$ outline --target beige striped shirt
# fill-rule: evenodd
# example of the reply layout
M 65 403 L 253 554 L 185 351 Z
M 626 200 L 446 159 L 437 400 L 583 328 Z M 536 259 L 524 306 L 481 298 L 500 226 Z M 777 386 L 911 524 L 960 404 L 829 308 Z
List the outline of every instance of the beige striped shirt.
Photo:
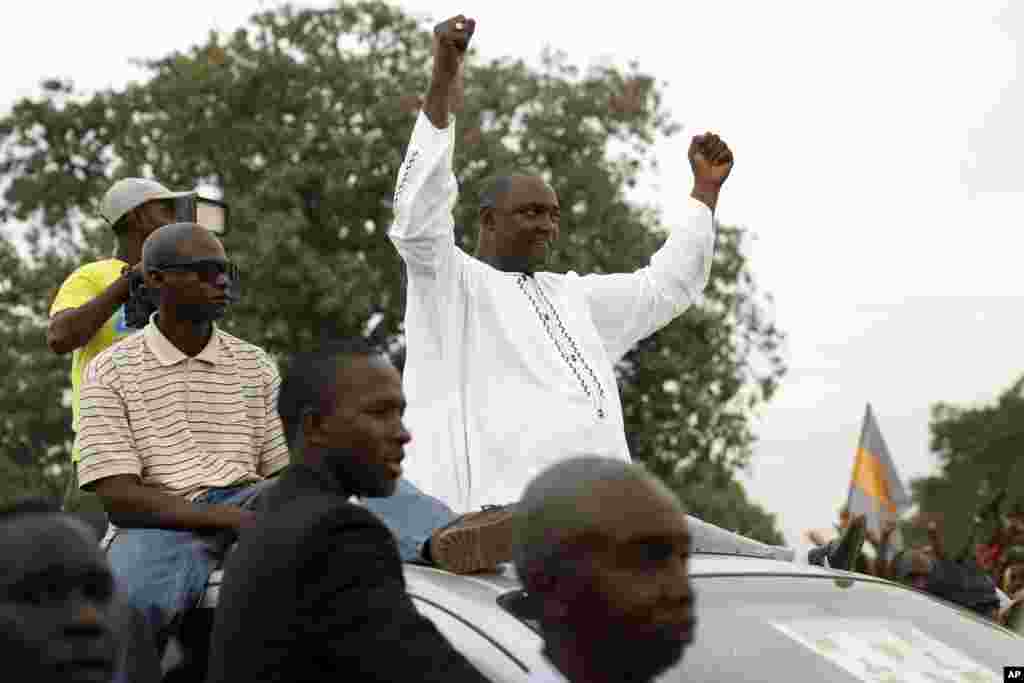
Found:
M 143 485 L 192 500 L 209 489 L 260 481 L 288 464 L 288 451 L 276 405 L 281 376 L 265 351 L 216 328 L 203 352 L 191 358 L 172 344 L 152 320 L 141 333 L 131 336 L 101 353 L 86 367 L 81 395 L 79 443 L 81 450 L 78 481 L 83 489 L 106 477 L 126 474 L 140 476 Z

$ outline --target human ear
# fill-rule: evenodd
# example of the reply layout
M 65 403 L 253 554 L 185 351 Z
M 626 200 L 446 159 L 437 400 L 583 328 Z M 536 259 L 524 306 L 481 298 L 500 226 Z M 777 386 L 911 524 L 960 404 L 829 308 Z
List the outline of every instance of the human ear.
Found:
M 144 282 L 146 287 L 150 289 L 157 290 L 161 288 L 165 282 L 164 273 L 157 271 L 151 271 L 144 274 Z
M 320 446 L 324 445 L 323 424 L 323 417 L 314 413 L 304 413 L 302 420 L 302 433 L 306 442 L 311 445 Z
M 492 207 L 482 207 L 479 212 L 480 223 L 481 227 L 489 232 L 494 232 L 496 226 L 494 218 L 494 212 Z

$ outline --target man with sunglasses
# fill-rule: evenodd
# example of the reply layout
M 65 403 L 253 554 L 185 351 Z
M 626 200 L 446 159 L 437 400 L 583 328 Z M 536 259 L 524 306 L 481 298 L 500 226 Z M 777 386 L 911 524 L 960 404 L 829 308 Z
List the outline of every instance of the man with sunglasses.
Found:
M 159 307 L 142 331 L 99 354 L 85 371 L 80 412 L 80 486 L 99 495 L 111 519 L 108 556 L 130 603 L 143 613 L 161 652 L 180 616 L 200 598 L 210 574 L 239 530 L 254 521 L 253 504 L 264 483 L 288 463 L 288 450 L 275 403 L 281 378 L 266 352 L 219 329 L 215 323 L 238 296 L 238 270 L 227 260 L 223 245 L 208 231 L 196 223 L 176 223 L 159 228 L 148 237 L 141 252 L 146 287 L 155 293 Z

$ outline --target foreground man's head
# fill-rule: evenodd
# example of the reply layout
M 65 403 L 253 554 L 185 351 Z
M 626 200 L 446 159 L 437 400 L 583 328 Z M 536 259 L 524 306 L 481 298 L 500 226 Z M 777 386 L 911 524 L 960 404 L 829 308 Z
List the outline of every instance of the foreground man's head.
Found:
M 36 682 L 110 682 L 114 675 L 119 650 L 115 632 L 114 578 L 91 530 L 78 520 L 59 512 L 57 508 L 43 501 L 27 501 L 0 510 L 0 659 L 9 673 L 17 679 Z
M 517 509 L 520 523 L 515 565 L 526 589 L 539 606 L 547 656 L 571 681 L 651 680 L 677 662 L 694 635 L 693 596 L 687 571 L 690 541 L 685 514 L 676 496 L 642 467 L 607 458 L 583 457 L 561 462 L 539 475 L 527 488 Z

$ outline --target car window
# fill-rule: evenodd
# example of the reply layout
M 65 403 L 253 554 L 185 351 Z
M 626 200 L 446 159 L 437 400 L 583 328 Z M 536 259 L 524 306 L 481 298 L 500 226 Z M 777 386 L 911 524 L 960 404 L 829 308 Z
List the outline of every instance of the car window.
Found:
M 479 669 L 482 674 L 494 683 L 526 682 L 528 678 L 524 668 L 474 627 L 434 603 L 417 596 L 411 595 L 419 612 L 431 620 L 454 647 Z
M 813 577 L 745 576 L 694 577 L 698 622 L 696 642 L 687 651 L 681 665 L 661 679 L 664 683 L 714 681 L 786 681 L 790 683 L 836 681 L 1002 681 L 1003 667 L 1024 662 L 1024 640 L 972 614 L 938 602 L 924 594 L 893 585 L 869 581 L 843 581 Z

